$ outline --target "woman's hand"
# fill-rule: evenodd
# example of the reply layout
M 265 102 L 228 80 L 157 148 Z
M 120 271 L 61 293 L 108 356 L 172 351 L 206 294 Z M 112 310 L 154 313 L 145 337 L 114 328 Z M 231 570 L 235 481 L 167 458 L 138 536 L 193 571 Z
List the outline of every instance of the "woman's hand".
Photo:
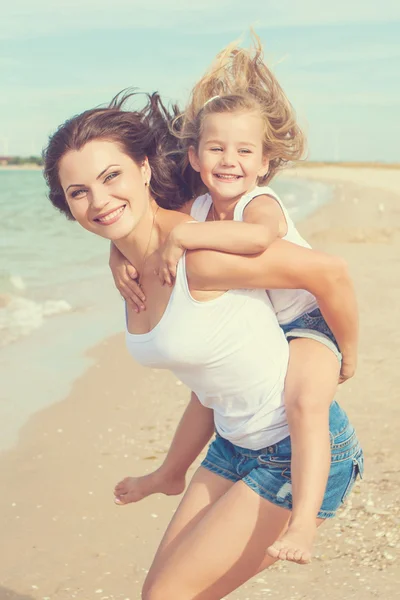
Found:
M 343 383 L 344 382 L 354 376 L 356 369 L 356 360 L 354 359 L 347 359 L 343 357 L 340 373 L 339 380 L 339 384 Z
M 155 272 L 158 276 L 162 285 L 167 284 L 171 286 L 176 276 L 177 265 L 185 250 L 179 241 L 177 236 L 174 232 L 176 227 L 169 235 L 165 242 L 160 248 L 157 253 L 158 259 L 158 264 L 156 265 Z
M 116 287 L 121 295 L 133 308 L 136 312 L 140 312 L 140 310 L 145 310 L 145 295 L 136 281 L 138 275 L 136 270 L 131 264 L 119 251 L 112 243 L 110 253 L 109 264 Z

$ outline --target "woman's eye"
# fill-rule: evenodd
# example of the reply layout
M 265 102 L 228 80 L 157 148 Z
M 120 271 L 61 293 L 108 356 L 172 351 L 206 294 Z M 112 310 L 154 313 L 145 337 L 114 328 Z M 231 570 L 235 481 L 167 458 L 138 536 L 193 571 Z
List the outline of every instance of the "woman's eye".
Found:
M 115 177 L 119 175 L 119 173 L 117 172 L 113 172 L 109 174 L 108 174 L 105 179 L 104 182 L 106 182 L 110 180 L 115 178 Z
M 71 192 L 71 196 L 72 198 L 76 198 L 80 197 L 86 193 L 86 190 L 84 189 L 79 189 L 77 190 L 73 190 L 75 191 Z

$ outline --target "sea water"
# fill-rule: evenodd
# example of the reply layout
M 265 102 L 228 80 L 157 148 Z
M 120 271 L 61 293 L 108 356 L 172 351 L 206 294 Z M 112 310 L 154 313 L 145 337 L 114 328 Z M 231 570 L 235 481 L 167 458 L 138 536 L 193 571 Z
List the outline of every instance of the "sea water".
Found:
M 108 267 L 109 242 L 89 233 L 57 211 L 48 200 L 46 186 L 40 170 L 13 170 L 1 169 L 0 175 L 0 450 L 15 444 L 19 429 L 34 412 L 67 396 L 74 379 L 85 371 L 90 362 L 85 351 L 108 336 L 123 330 L 124 324 L 124 307 L 120 297 L 113 285 L 112 277 Z M 271 186 L 280 195 L 294 220 L 300 220 L 332 198 L 333 188 L 319 182 L 281 178 Z

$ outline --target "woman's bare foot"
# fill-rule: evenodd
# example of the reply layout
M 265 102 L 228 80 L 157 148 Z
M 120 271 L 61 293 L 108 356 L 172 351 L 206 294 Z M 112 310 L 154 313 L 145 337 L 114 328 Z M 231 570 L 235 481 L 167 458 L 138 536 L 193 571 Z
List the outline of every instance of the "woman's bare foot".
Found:
M 315 522 L 308 523 L 291 523 L 286 533 L 267 549 L 267 552 L 271 557 L 294 562 L 301 564 L 308 564 L 311 560 L 311 553 L 317 527 Z
M 168 495 L 177 495 L 182 493 L 185 488 L 185 476 L 169 476 L 160 469 L 159 469 L 148 475 L 140 477 L 127 477 L 117 484 L 114 490 L 115 503 L 121 505 L 139 501 L 148 496 L 155 493 L 162 493 Z

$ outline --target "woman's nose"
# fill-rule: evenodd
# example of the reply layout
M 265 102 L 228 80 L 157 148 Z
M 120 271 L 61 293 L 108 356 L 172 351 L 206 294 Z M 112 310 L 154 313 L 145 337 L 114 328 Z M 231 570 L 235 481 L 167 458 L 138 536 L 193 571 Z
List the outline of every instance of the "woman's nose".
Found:
M 90 203 L 93 209 L 100 210 L 109 203 L 109 199 L 108 195 L 104 189 L 96 188 L 91 190 L 90 194 L 90 198 L 91 202 Z

